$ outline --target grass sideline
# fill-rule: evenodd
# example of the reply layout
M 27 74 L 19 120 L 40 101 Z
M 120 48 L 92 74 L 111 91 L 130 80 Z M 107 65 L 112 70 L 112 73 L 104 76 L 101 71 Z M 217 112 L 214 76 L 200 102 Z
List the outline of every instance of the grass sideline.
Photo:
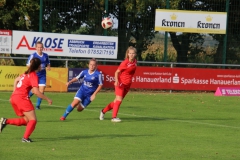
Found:
M 122 103 L 118 117 L 122 119 L 122 123 L 113 123 L 110 121 L 111 117 L 111 112 L 106 114 L 104 122 L 98 119 L 100 110 L 114 98 L 113 92 L 103 92 L 99 93 L 94 101 L 81 114 L 75 110 L 68 116 L 66 121 L 62 122 L 58 120 L 67 106 L 72 100 L 75 93 L 55 93 L 47 92 L 46 95 L 53 99 L 53 106 L 47 105 L 46 101 L 43 101 L 42 110 L 36 110 L 38 121 L 37 126 L 31 137 L 34 143 L 22 143 L 21 140 L 25 127 L 17 127 L 8 125 L 0 135 L 0 159 L 9 160 L 15 159 L 22 160 L 28 160 L 32 159 L 37 160 L 48 159 L 55 160 L 113 160 L 151 160 L 200 160 L 204 159 L 211 160 L 228 160 L 232 159 L 236 160 L 240 159 L 239 145 L 240 141 L 239 135 L 240 129 L 240 116 L 239 97 L 215 97 L 213 93 L 168 93 L 146 92 L 130 92 Z M 9 102 L 10 92 L 0 92 L 0 117 L 12 118 L 16 117 Z M 32 97 L 32 100 L 35 105 L 36 97 Z

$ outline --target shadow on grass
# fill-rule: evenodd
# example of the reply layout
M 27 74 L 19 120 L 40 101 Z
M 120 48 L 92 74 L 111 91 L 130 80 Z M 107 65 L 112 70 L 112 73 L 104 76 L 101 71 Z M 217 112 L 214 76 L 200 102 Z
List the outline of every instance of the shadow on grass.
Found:
M 136 117 L 138 116 L 130 117 L 125 117 L 125 115 L 122 119 L 120 115 L 119 118 L 123 121 L 119 123 L 121 123 L 137 121 L 143 122 L 146 121 L 182 121 L 220 121 L 227 121 L 238 120 L 238 119 L 230 117 L 229 118 L 225 117 L 219 118 L 221 117 L 208 117 L 210 118 L 202 117 L 188 117 L 190 118 L 182 117 L 184 118 L 178 117 L 174 117 L 170 118 L 166 117 Z M 84 117 L 81 117 L 77 118 L 68 118 L 64 121 L 60 121 L 58 117 L 58 119 L 46 120 L 40 119 L 39 122 L 58 122 L 63 123 L 83 121 L 97 121 L 101 122 L 106 121 L 111 122 L 111 117 L 105 117 L 103 121 L 100 121 L 98 117 L 87 117 L 89 118 Z
M 111 139 L 118 138 L 124 138 L 139 137 L 143 137 L 156 136 L 152 134 L 153 135 L 145 135 L 147 134 L 141 135 L 125 134 L 126 135 L 122 134 L 111 134 L 109 135 L 76 135 L 60 137 L 54 137 L 44 138 L 46 137 L 42 138 L 34 138 L 34 142 L 47 141 L 65 140 L 75 140 L 73 139 L 78 140 L 84 139 L 101 138 L 107 138 Z

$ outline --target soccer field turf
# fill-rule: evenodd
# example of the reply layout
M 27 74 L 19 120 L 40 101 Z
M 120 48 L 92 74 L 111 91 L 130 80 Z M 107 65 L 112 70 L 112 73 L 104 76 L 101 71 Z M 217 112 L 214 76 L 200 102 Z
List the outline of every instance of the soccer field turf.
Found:
M 75 93 L 56 93 L 46 92 L 46 95 L 50 97 L 53 101 L 53 105 L 47 105 L 46 101 L 42 101 L 41 110 L 36 110 L 38 121 L 36 128 L 30 138 L 35 142 L 31 143 L 22 143 L 21 141 L 25 128 L 24 126 L 19 127 L 8 125 L 0 135 L 0 159 L 3 160 L 44 160 L 112 160 L 200 160 L 204 159 L 211 160 L 240 160 L 239 146 L 240 142 L 239 134 L 240 130 L 240 116 L 239 97 L 215 97 L 213 93 L 172 93 L 142 92 L 131 92 L 127 95 L 122 104 L 119 111 L 118 117 L 122 119 L 122 123 L 111 123 L 111 112 L 107 113 L 103 121 L 99 121 L 99 111 L 114 99 L 114 92 L 101 91 L 97 96 L 95 100 L 82 112 L 73 111 L 64 122 L 59 120 L 60 117 L 71 102 Z M 13 118 L 16 116 L 9 102 L 10 92 L 0 92 L 0 117 Z M 36 99 L 36 95 L 31 98 L 35 105 Z

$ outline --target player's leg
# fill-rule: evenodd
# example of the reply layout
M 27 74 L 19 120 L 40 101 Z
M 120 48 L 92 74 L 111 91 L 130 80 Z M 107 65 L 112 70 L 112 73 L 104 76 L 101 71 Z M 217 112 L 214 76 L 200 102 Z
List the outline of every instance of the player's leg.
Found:
M 85 108 L 82 103 L 79 103 L 77 106 L 77 111 L 80 112 L 84 110 Z
M 103 114 L 104 114 L 109 111 L 113 109 L 114 104 L 114 100 L 113 102 L 110 102 L 106 107 L 101 110 Z
M 37 122 L 36 113 L 35 115 L 35 111 L 34 109 L 32 110 L 27 112 L 23 112 L 23 113 L 27 119 L 28 121 L 25 132 L 22 139 L 22 142 L 32 142 L 32 140 L 28 137 L 30 137 L 32 133 L 35 129 Z
M 44 93 L 46 86 L 46 76 L 41 76 L 43 77 L 39 77 L 39 91 L 44 94 Z M 40 107 L 42 100 L 41 98 L 37 97 L 36 108 L 36 109 L 40 109 Z
M 82 99 L 81 103 L 79 103 L 79 105 L 77 107 L 77 111 L 80 112 L 84 110 L 91 102 L 90 97 L 92 96 L 87 96 L 85 95 Z
M 106 107 L 101 110 L 100 113 L 99 119 L 102 120 L 104 120 L 104 117 L 105 113 L 113 109 L 116 101 L 116 97 L 114 101 L 109 103 Z M 118 95 L 122 95 L 123 94 L 123 90 L 122 86 L 121 88 L 117 86 L 115 86 L 115 94 Z M 119 106 L 118 104 L 117 106 Z M 116 112 L 116 109 L 115 110 Z
M 104 120 L 104 117 L 105 113 L 113 109 L 114 104 L 114 100 L 113 102 L 110 102 L 106 107 L 101 110 L 100 109 L 100 114 L 99 118 L 100 120 Z
M 38 109 L 39 111 L 40 107 L 42 100 L 41 98 L 37 97 L 36 108 L 37 109 Z M 39 91 L 44 94 L 45 86 L 44 86 L 41 84 L 39 84 Z
M 68 115 L 72 112 L 75 107 L 79 105 L 80 101 L 79 99 L 74 99 L 71 104 L 68 105 L 64 113 L 60 119 L 60 120 L 64 121 L 62 120 L 65 120 Z
M 0 121 L 0 132 L 2 132 L 3 128 L 7 125 L 8 125 L 23 126 L 21 125 L 25 126 L 27 125 L 27 121 L 25 117 L 24 116 L 22 109 L 19 109 L 19 106 L 23 106 L 28 105 L 28 101 L 30 100 L 24 100 L 19 98 L 15 96 L 12 96 L 10 101 L 13 109 L 16 115 L 20 117 L 21 118 L 4 118 L 2 117 Z M 34 108 L 32 104 L 31 103 L 32 107 L 33 108 Z M 27 105 L 26 103 L 27 101 Z
M 79 102 L 80 104 L 82 100 L 81 100 L 83 97 L 83 93 L 79 90 L 78 90 L 74 98 L 74 99 L 71 104 L 68 105 L 64 113 L 61 117 L 60 120 L 64 121 L 69 114 L 70 113 L 72 112 L 75 107 L 79 105 Z
M 32 91 L 30 89 L 29 95 L 27 95 L 31 98 L 33 95 Z
M 122 121 L 118 118 L 117 117 L 118 112 L 123 99 L 127 93 L 129 89 L 126 89 L 125 86 L 122 85 L 121 87 L 117 86 L 115 88 L 115 92 L 116 96 L 114 102 L 113 110 L 112 115 L 112 120 L 110 121 L 115 122 L 120 122 Z

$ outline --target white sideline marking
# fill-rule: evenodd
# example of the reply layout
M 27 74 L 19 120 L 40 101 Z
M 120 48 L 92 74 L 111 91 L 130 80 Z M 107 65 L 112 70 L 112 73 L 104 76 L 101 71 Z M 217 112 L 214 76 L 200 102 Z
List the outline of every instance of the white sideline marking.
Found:
M 198 124 L 203 125 L 208 125 L 217 127 L 232 128 L 236 129 L 240 129 L 240 127 L 236 127 L 232 126 L 222 125 L 207 123 L 197 122 L 193 121 L 179 120 L 166 119 L 166 121 L 172 121 L 186 123 Z M 150 118 L 157 119 L 161 120 L 161 118 L 150 117 L 146 116 L 137 115 L 129 114 L 119 113 L 117 114 L 128 116 L 140 117 L 145 118 Z M 61 108 L 65 108 L 68 106 L 60 106 L 54 105 L 42 104 L 42 106 L 51 106 Z M 86 108 L 85 110 L 93 112 L 99 112 L 99 111 L 88 109 Z M 8 101 L 9 103 L 9 100 L 0 99 L 0 101 Z

